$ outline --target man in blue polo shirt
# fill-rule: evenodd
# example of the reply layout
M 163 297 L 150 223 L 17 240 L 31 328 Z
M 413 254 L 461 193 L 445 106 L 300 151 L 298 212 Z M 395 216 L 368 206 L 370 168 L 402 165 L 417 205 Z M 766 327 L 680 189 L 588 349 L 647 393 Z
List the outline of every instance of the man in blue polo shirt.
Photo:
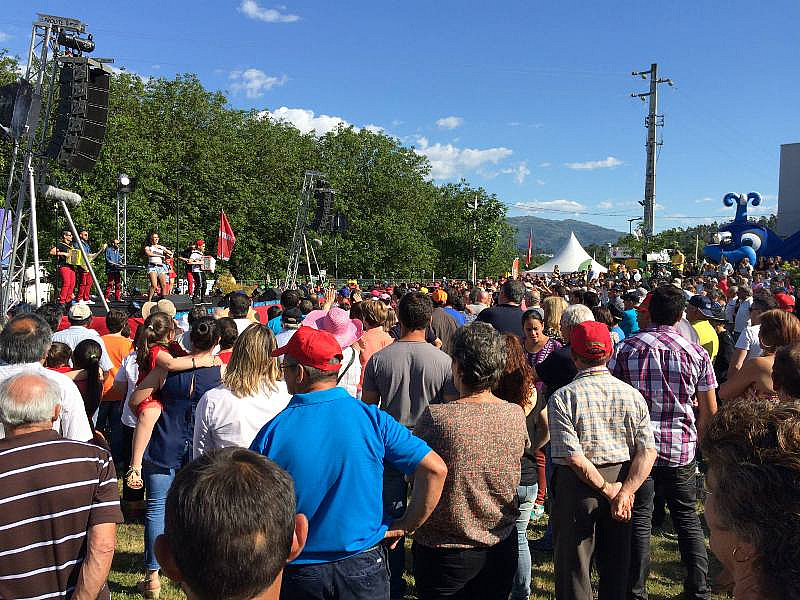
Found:
M 286 470 L 294 478 L 298 512 L 308 515 L 309 531 L 305 550 L 285 569 L 281 593 L 282 599 L 389 599 L 389 576 L 384 539 L 390 544 L 413 531 L 426 520 L 438 502 L 447 471 L 441 458 L 387 413 L 376 406 L 364 404 L 335 385 L 343 351 L 330 333 L 303 326 L 299 328 L 286 345 L 273 352 L 274 356 L 284 355 L 282 367 L 288 390 L 293 396 L 287 407 L 261 430 L 251 445 L 252 450 L 262 453 Z M 382 485 L 384 462 L 414 478 L 414 490 L 405 515 L 393 521 L 383 515 Z

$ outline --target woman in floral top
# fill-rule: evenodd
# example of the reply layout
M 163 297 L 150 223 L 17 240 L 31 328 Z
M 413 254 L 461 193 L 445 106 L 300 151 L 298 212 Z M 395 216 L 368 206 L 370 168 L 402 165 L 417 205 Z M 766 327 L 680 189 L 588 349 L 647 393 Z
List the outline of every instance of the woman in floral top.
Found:
M 447 463 L 448 473 L 440 500 L 430 517 L 416 532 L 413 545 L 415 581 L 419 600 L 447 597 L 479 598 L 483 600 L 507 600 L 517 569 L 518 551 L 515 523 L 518 515 L 517 486 L 520 480 L 520 460 L 529 442 L 523 408 L 494 396 L 492 390 L 497 384 L 505 368 L 507 353 L 504 338 L 488 324 L 477 322 L 458 329 L 452 340 L 453 378 L 460 399 L 449 403 L 429 405 L 416 424 L 414 434 L 424 440 Z

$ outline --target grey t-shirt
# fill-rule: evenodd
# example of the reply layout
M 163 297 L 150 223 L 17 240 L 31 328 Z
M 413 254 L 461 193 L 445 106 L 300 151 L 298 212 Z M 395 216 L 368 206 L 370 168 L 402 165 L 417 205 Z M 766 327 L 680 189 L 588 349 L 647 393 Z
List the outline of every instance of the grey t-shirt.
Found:
M 405 426 L 413 428 L 417 420 L 428 405 L 443 402 L 445 395 L 458 396 L 453 384 L 451 369 L 451 359 L 448 355 L 427 342 L 410 342 L 399 340 L 372 355 L 365 368 L 363 384 L 363 391 L 376 391 L 380 398 L 380 407 Z

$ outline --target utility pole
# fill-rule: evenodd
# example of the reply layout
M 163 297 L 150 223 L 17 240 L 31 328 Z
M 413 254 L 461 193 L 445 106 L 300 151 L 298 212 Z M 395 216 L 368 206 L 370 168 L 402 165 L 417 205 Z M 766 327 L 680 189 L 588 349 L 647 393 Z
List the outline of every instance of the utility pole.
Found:
M 650 80 L 650 88 L 648 93 L 632 93 L 630 97 L 638 97 L 644 102 L 649 97 L 649 108 L 648 117 L 644 120 L 648 131 L 646 144 L 647 152 L 644 201 L 641 203 L 644 209 L 643 220 L 643 228 L 645 236 L 653 236 L 654 228 L 655 194 L 656 174 L 656 148 L 664 142 L 657 141 L 657 127 L 664 127 L 664 116 L 657 114 L 657 100 L 658 84 L 665 83 L 672 87 L 674 82 L 670 79 L 658 79 L 658 63 L 652 63 L 649 71 L 632 72 L 632 76 Z
M 473 202 L 471 203 L 467 200 L 467 209 L 471 211 L 473 230 L 473 234 L 471 242 L 471 258 L 469 272 L 468 276 L 473 283 L 476 283 L 476 270 L 477 272 L 476 256 L 477 220 L 478 198 L 478 193 L 476 193 Z

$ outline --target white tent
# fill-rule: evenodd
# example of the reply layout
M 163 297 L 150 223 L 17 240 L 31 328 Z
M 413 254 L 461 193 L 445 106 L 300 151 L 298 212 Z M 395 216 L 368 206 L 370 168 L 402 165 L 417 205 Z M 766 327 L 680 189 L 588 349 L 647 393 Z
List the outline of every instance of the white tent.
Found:
M 592 258 L 583 248 L 572 231 L 569 239 L 559 253 L 542 265 L 531 270 L 527 273 L 553 273 L 555 265 L 559 267 L 559 272 L 564 273 L 576 272 L 584 268 L 588 260 L 591 265 L 591 269 L 596 273 L 603 273 L 607 272 L 607 268 L 596 262 Z

